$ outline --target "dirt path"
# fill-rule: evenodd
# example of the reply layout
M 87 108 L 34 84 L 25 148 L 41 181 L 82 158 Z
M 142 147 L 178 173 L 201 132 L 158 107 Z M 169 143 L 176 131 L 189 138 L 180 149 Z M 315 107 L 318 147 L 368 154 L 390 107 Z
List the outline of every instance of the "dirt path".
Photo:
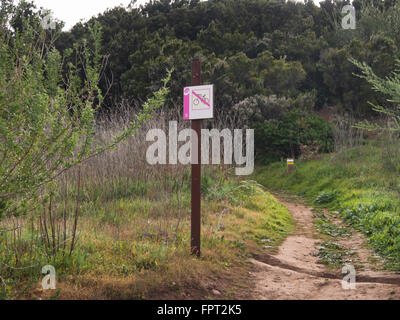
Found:
M 251 260 L 257 270 L 251 274 L 255 278 L 256 287 L 252 299 L 259 299 L 278 300 L 299 299 L 323 300 L 330 299 L 348 300 L 381 299 L 400 299 L 400 275 L 380 270 L 380 265 L 374 259 L 373 253 L 364 246 L 364 238 L 353 230 L 351 236 L 336 239 L 338 243 L 348 250 L 355 251 L 353 262 L 356 272 L 356 290 L 343 290 L 342 285 L 342 280 L 345 274 L 341 274 L 341 270 L 332 269 L 319 262 L 319 258 L 313 254 L 318 251 L 318 246 L 321 242 L 321 235 L 313 227 L 313 213 L 311 209 L 301 204 L 286 201 L 279 199 L 291 212 L 296 222 L 296 230 L 279 248 L 278 255 L 263 255 Z M 333 224 L 341 226 L 342 222 L 336 217 L 332 217 Z

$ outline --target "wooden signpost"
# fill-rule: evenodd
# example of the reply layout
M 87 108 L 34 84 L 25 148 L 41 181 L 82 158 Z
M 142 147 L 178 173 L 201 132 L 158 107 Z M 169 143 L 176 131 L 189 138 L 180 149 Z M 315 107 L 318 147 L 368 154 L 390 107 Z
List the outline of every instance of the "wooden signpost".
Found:
M 294 159 L 287 159 L 287 172 L 290 173 L 294 170 Z
M 197 136 L 197 144 L 196 146 L 195 139 L 192 139 L 192 152 L 197 147 L 197 160 L 192 163 L 191 208 L 191 253 L 200 257 L 201 249 L 200 241 L 201 233 L 201 137 L 202 119 L 208 119 L 213 118 L 213 112 L 214 94 L 212 85 L 205 86 L 201 86 L 202 82 L 201 75 L 201 64 L 199 60 L 194 60 L 192 63 L 192 87 L 188 87 L 184 88 L 184 120 L 191 120 L 191 126 Z

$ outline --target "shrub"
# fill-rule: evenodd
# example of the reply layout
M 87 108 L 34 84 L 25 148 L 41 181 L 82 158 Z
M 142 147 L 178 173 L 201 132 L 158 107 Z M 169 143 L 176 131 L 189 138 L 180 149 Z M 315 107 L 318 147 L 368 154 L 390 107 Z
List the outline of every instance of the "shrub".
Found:
M 333 149 L 332 132 L 330 125 L 325 120 L 318 116 L 313 114 L 307 114 L 297 109 L 288 112 L 283 115 L 282 119 L 277 120 L 273 119 L 262 122 L 258 122 L 254 124 L 255 132 L 255 142 L 258 160 L 265 162 L 275 161 L 285 157 L 298 157 L 301 153 L 301 146 L 311 146 L 318 148 L 319 152 L 328 152 Z
M 134 130 L 148 120 L 152 111 L 162 105 L 168 92 L 166 87 L 169 77 L 164 82 L 164 86 L 150 98 L 136 118 L 110 142 L 93 148 L 93 143 L 95 132 L 95 114 L 103 100 L 98 84 L 102 70 L 102 65 L 105 61 L 100 54 L 101 30 L 99 22 L 88 26 L 90 35 L 72 50 L 66 50 L 64 58 L 48 41 L 45 31 L 32 27 L 28 19 L 23 21 L 23 27 L 16 35 L 0 29 L 0 156 L 2 160 L 0 164 L 0 215 L 15 215 L 25 211 L 29 201 L 39 194 L 42 187 L 47 186 L 65 171 L 100 153 L 113 148 L 133 134 Z M 67 60 L 77 61 L 72 63 Z
M 278 160 L 284 157 L 296 157 L 300 155 L 302 146 L 309 146 L 319 150 L 319 152 L 328 152 L 333 150 L 333 138 L 332 129 L 329 123 L 322 118 L 312 113 L 315 105 L 316 95 L 314 91 L 309 93 L 301 94 L 295 98 L 278 97 L 274 95 L 269 96 L 255 95 L 244 100 L 234 106 L 233 111 L 244 125 L 255 129 L 255 147 L 257 151 L 257 160 L 266 163 Z

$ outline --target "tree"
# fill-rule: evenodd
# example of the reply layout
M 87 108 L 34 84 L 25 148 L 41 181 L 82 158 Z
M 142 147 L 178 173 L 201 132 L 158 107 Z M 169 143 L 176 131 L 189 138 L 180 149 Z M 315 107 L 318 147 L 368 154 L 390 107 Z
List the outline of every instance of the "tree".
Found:
M 371 123 L 367 121 L 358 124 L 358 128 L 369 130 L 388 130 L 400 133 L 400 64 L 400 60 L 397 60 L 395 72 L 394 70 L 387 77 L 381 77 L 376 74 L 371 67 L 364 62 L 360 62 L 354 59 L 349 60 L 362 71 L 357 75 L 359 78 L 364 79 L 369 83 L 374 91 L 386 96 L 386 104 L 375 104 L 371 102 L 370 103 L 374 111 L 389 118 L 390 122 L 390 126 L 383 127 L 376 123 Z
M 101 30 L 99 22 L 89 26 L 89 36 L 73 49 L 65 50 L 65 58 L 73 58 L 65 65 L 63 56 L 46 39 L 46 31 L 33 27 L 29 18 L 22 18 L 20 28 L 14 35 L 8 30 L 3 30 L 0 36 L 0 207 L 0 215 L 14 215 L 23 212 L 31 199 L 35 197 L 43 187 L 55 180 L 61 173 L 100 153 L 112 148 L 134 133 L 134 130 L 148 120 L 152 111 L 162 105 L 168 93 L 166 86 L 169 76 L 164 82 L 164 86 L 150 98 L 134 121 L 109 143 L 94 148 L 92 145 L 94 137 L 94 117 L 103 100 L 101 91 L 98 85 L 104 60 L 100 54 Z

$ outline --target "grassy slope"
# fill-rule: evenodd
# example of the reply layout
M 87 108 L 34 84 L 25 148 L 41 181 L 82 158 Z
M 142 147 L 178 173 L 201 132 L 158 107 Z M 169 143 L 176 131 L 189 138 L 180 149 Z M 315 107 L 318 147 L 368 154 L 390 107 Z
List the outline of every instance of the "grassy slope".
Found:
M 285 165 L 281 163 L 275 163 L 265 167 L 258 168 L 255 173 L 255 180 L 269 188 L 288 192 L 305 197 L 307 201 L 315 206 L 320 206 L 339 211 L 344 219 L 360 230 L 368 237 L 370 245 L 381 255 L 385 258 L 388 267 L 400 271 L 400 204 L 398 171 L 387 166 L 387 159 L 382 148 L 376 142 L 363 146 L 354 148 L 338 154 L 324 155 L 317 159 L 308 161 L 297 161 L 295 171 L 287 175 Z
M 84 233 L 85 240 L 79 250 L 88 254 L 84 266 L 79 272 L 82 284 L 90 286 L 87 295 L 97 298 L 141 298 L 170 296 L 168 292 L 184 292 L 192 286 L 204 286 L 213 279 L 226 277 L 232 267 L 243 265 L 248 254 L 258 250 L 263 239 L 271 239 L 274 245 L 280 244 L 294 224 L 288 210 L 267 193 L 259 192 L 251 197 L 241 206 L 230 205 L 214 202 L 203 202 L 202 245 L 202 260 L 195 259 L 189 253 L 190 220 L 184 221 L 176 232 L 169 232 L 168 236 L 158 236 L 151 232 L 151 224 L 158 224 L 156 218 L 147 223 L 148 218 L 137 213 L 132 216 L 128 199 L 118 203 L 118 208 L 125 219 L 119 231 L 127 235 L 126 240 L 114 240 L 109 226 L 105 225 L 98 230 L 97 237 L 92 232 L 92 222 L 88 221 Z M 147 230 L 146 236 L 142 235 L 132 240 L 128 235 L 139 226 L 141 231 Z M 236 283 L 232 283 L 232 287 L 224 290 L 227 297 L 234 297 Z M 76 297 L 76 293 L 71 292 L 71 297 Z M 66 289 L 67 296 L 70 289 Z
M 106 197 L 93 201 L 83 203 L 83 210 L 79 225 L 79 240 L 72 256 L 59 256 L 57 261 L 40 261 L 36 270 L 29 269 L 20 271 L 10 270 L 8 274 L 3 273 L 8 279 L 12 279 L 10 297 L 43 298 L 88 299 L 134 299 L 157 298 L 179 298 L 183 292 L 191 292 L 191 298 L 203 298 L 212 291 L 206 287 L 211 287 L 222 291 L 222 298 L 233 298 L 237 296 L 237 291 L 242 285 L 248 289 L 246 259 L 253 253 L 259 253 L 267 242 L 271 247 L 279 245 L 293 228 L 293 221 L 289 211 L 272 196 L 254 185 L 238 189 L 238 182 L 228 181 L 216 191 L 224 190 L 223 201 L 216 199 L 204 200 L 202 206 L 202 258 L 199 260 L 190 255 L 190 221 L 184 208 L 190 208 L 190 195 L 187 191 L 180 200 L 184 203 L 178 206 L 175 198 L 158 201 L 132 195 L 113 199 Z M 44 293 L 33 289 L 38 286 L 41 266 L 47 263 L 55 265 L 57 273 L 57 291 Z

